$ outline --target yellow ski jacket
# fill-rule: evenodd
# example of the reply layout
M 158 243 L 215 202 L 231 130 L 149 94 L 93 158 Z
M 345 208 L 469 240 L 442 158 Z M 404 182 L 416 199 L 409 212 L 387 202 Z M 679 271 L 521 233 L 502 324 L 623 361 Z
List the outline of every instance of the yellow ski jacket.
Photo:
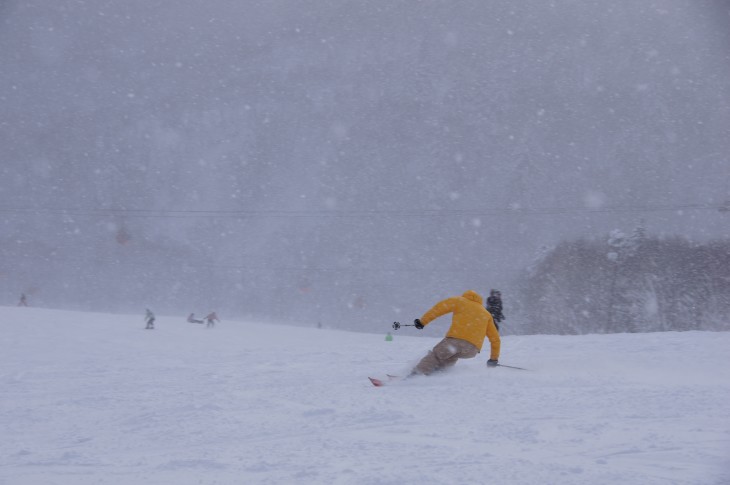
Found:
M 499 333 L 494 323 L 492 315 L 484 308 L 482 297 L 474 291 L 468 290 L 461 296 L 451 297 L 436 304 L 422 316 L 420 320 L 424 326 L 439 317 L 448 313 L 453 313 L 451 326 L 446 336 L 465 340 L 475 345 L 480 352 L 486 335 L 491 345 L 490 359 L 498 359 L 500 354 L 500 347 L 501 343 Z

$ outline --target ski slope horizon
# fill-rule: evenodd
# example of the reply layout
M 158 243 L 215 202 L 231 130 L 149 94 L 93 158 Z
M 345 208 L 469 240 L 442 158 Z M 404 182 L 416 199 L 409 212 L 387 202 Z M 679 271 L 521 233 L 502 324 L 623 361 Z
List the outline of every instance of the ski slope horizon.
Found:
M 380 334 L 223 320 L 212 329 L 186 322 L 184 317 L 158 316 L 155 330 L 144 330 L 143 315 L 124 315 L 0 306 L 0 389 L 0 484 L 169 484 L 310 483 L 360 484 L 445 483 L 556 484 L 717 484 L 730 483 L 730 379 L 728 375 L 730 332 L 675 332 L 640 334 L 502 336 L 501 363 L 526 367 L 531 371 L 486 368 L 487 353 L 459 362 L 451 371 L 428 377 L 418 377 L 381 388 L 372 387 L 366 377 L 406 372 L 440 339 L 395 333 L 392 343 Z M 430 324 L 446 332 L 450 321 L 444 316 Z

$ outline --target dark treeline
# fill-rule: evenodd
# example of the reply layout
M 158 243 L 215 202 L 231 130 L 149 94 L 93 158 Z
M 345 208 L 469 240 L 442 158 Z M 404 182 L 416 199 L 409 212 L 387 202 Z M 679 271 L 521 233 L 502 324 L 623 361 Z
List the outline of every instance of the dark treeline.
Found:
M 522 332 L 569 334 L 705 330 L 728 330 L 728 316 L 730 312 L 730 245 L 727 241 L 696 244 L 680 238 L 664 239 L 647 236 L 641 228 L 628 235 L 614 230 L 606 240 L 580 240 L 564 242 L 545 252 L 527 273 L 523 283 L 522 305 L 527 318 Z

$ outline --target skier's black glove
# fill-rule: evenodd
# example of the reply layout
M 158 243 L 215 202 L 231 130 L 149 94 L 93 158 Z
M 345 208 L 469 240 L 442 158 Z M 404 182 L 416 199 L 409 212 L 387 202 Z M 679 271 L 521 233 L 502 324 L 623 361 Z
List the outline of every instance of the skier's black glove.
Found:
M 420 319 L 416 319 L 415 318 L 414 323 L 415 328 L 419 329 L 423 329 L 424 327 L 425 326 L 421 323 Z
M 498 365 L 498 360 L 496 359 L 489 359 L 487 362 L 487 367 L 497 367 Z

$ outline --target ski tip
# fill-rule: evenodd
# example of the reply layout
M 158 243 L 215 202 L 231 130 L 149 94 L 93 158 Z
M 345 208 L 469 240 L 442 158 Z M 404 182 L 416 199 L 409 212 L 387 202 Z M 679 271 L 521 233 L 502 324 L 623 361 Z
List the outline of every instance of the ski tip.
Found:
M 384 382 L 379 379 L 370 377 L 368 377 L 368 378 L 375 387 L 380 387 L 384 386 Z

